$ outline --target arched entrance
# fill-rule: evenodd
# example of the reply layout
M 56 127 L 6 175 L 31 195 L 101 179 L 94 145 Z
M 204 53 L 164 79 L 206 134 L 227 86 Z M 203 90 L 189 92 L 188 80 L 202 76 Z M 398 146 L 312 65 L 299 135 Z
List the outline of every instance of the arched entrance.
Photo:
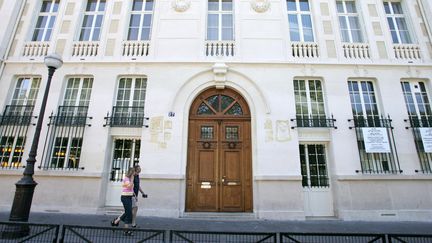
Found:
M 251 151 L 251 120 L 249 107 L 243 97 L 231 89 L 219 89 L 213 88 L 205 91 L 198 96 L 192 104 L 189 115 L 188 156 L 186 190 L 186 211 L 191 212 L 252 212 L 252 174 Z

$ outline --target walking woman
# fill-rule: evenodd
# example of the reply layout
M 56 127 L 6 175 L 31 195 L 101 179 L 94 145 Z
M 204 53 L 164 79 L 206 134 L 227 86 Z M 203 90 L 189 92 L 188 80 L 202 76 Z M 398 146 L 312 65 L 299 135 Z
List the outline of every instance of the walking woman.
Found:
M 133 188 L 134 186 L 133 182 L 134 180 L 135 170 L 132 166 L 132 168 L 129 168 L 127 173 L 123 179 L 122 184 L 121 202 L 122 202 L 124 209 L 124 213 L 119 217 L 114 219 L 111 223 L 112 226 L 118 226 L 120 221 L 120 220 L 124 222 L 126 230 L 124 233 L 126 235 L 133 235 L 131 231 L 127 230 L 127 229 L 132 222 L 132 198 L 134 194 Z

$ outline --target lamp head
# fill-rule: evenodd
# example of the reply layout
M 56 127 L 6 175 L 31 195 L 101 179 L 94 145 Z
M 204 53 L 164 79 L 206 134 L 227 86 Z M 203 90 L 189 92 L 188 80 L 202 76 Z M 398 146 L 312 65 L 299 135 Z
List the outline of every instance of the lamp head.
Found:
M 44 61 L 45 64 L 48 68 L 51 67 L 55 69 L 57 69 L 61 67 L 63 63 L 61 56 L 55 53 L 45 56 Z

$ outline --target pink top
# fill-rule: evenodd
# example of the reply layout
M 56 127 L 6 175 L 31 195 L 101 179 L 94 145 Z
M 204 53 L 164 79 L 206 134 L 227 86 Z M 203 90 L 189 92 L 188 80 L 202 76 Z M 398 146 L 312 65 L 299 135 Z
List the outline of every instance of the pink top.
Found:
M 133 189 L 133 182 L 131 182 L 130 178 L 126 177 L 124 177 L 123 180 L 122 190 L 122 194 L 120 195 L 127 196 L 132 196 L 134 194 Z

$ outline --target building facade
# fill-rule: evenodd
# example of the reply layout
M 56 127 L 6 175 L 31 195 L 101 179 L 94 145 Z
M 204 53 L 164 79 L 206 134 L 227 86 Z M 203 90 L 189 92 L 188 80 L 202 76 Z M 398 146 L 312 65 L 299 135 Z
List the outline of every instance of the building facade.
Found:
M 150 198 L 141 200 L 140 214 L 167 217 L 193 216 L 203 212 L 226 217 L 242 215 L 263 219 L 296 219 L 334 217 L 345 220 L 411 220 L 428 221 L 432 216 L 432 111 L 430 107 L 432 68 L 432 24 L 428 18 L 432 12 L 431 3 L 425 0 L 150 0 L 23 0 L 19 1 L 0 1 L 0 17 L 10 20 L 10 34 L 2 34 L 4 56 L 1 68 L 0 106 L 2 110 L 0 129 L 0 210 L 10 210 L 17 180 L 21 177 L 34 132 L 48 73 L 43 61 L 45 55 L 56 52 L 63 57 L 64 65 L 55 72 L 50 90 L 38 152 L 35 176 L 37 183 L 32 206 L 32 211 L 49 211 L 93 213 L 120 206 L 120 183 L 126 169 L 138 163 L 142 168 L 142 186 Z

